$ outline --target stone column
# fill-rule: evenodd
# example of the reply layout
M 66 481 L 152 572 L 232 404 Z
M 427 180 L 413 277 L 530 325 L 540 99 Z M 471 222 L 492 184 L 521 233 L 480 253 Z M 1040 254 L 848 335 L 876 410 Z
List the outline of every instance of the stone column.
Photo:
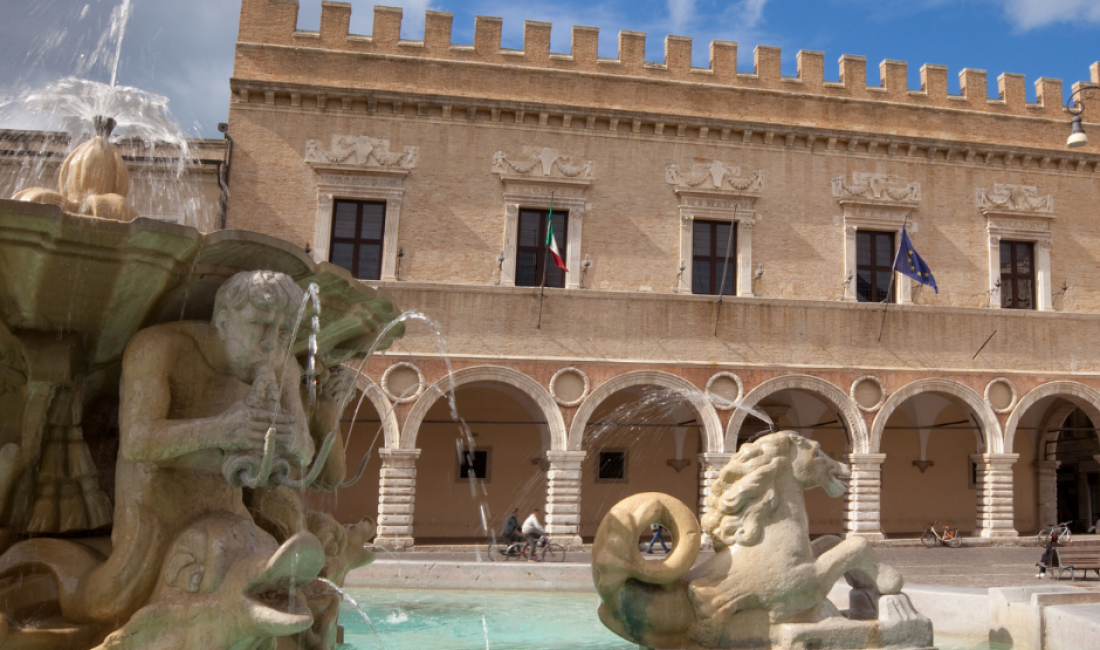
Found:
M 1033 464 L 1036 470 L 1038 501 L 1037 515 L 1038 519 L 1037 524 L 1040 529 L 1047 524 L 1053 524 L 1058 523 L 1057 518 L 1058 514 L 1057 503 L 1057 470 L 1061 461 L 1053 460 L 1036 460 Z
M 711 492 L 711 484 L 718 476 L 721 469 L 727 464 L 733 453 L 726 453 L 711 452 L 698 454 L 698 476 L 699 481 L 698 498 L 698 515 L 700 519 L 709 511 L 706 501 Z M 704 550 L 713 548 L 713 542 L 708 533 L 703 532 L 701 539 L 701 546 Z
M 580 548 L 582 544 L 580 533 L 582 463 L 587 452 L 581 451 L 546 451 L 546 457 L 550 464 L 547 473 L 548 480 L 547 499 L 545 509 L 548 535 L 552 541 L 568 548 Z
M 847 455 L 852 474 L 850 481 L 844 520 L 845 537 L 858 536 L 873 540 L 886 539 L 881 529 L 881 467 L 887 455 L 880 453 L 855 453 Z
M 708 511 L 706 500 L 711 492 L 710 485 L 718 476 L 721 469 L 727 464 L 733 453 L 724 453 L 711 452 L 698 454 L 698 476 L 699 480 L 698 501 L 698 514 L 700 519 Z
M 977 533 L 982 537 L 1017 537 L 1018 534 L 1014 527 L 1014 505 L 1012 465 L 1018 460 L 1020 454 L 973 454 L 970 459 L 977 464 L 978 473 L 977 496 Z
M 416 469 L 415 462 L 420 454 L 420 449 L 384 449 L 378 450 L 382 461 L 379 497 L 378 531 L 375 543 L 380 546 L 394 550 L 404 550 L 413 547 L 413 518 L 415 503 Z

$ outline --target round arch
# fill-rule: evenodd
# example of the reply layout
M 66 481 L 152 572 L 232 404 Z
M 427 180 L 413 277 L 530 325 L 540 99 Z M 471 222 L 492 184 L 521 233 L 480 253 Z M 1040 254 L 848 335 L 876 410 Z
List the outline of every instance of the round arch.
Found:
M 834 408 L 843 420 L 851 438 L 853 453 L 867 453 L 870 448 L 865 422 L 858 409 L 847 393 L 828 381 L 811 375 L 789 375 L 770 379 L 762 383 L 749 392 L 741 402 L 748 408 L 753 408 L 764 399 L 771 395 L 784 390 L 798 390 L 807 392 L 821 399 Z M 736 449 L 737 438 L 741 428 L 749 414 L 746 410 L 736 409 L 726 430 L 725 439 L 725 448 L 731 450 Z
M 909 383 L 889 397 L 874 419 L 870 433 L 871 453 L 876 453 L 881 447 L 881 438 L 887 422 L 901 404 L 912 397 L 924 393 L 934 393 L 956 397 L 965 403 L 979 420 L 986 453 L 1002 453 L 1005 448 L 1000 426 L 995 413 L 982 396 L 973 389 L 957 381 L 941 378 L 926 378 Z
M 1065 400 L 1084 411 L 1096 427 L 1100 425 L 1100 392 L 1082 383 L 1070 381 L 1056 381 L 1041 385 L 1030 391 L 1021 399 L 1013 409 L 1004 427 L 1004 445 L 1007 450 L 1012 450 L 1017 428 L 1021 419 L 1028 409 L 1040 400 L 1050 397 L 1057 397 Z
M 380 387 L 371 379 L 364 374 L 359 373 L 356 378 L 356 388 L 365 395 L 378 413 L 383 432 L 385 448 L 391 449 L 397 448 L 400 440 L 400 430 L 393 406 Z
M 575 451 L 582 450 L 584 432 L 586 425 L 598 406 L 606 399 L 618 391 L 638 386 L 657 386 L 680 393 L 695 409 L 700 418 L 704 434 L 702 438 L 703 452 L 723 452 L 721 433 L 721 426 L 716 410 L 703 392 L 692 383 L 683 378 L 668 372 L 656 370 L 639 370 L 624 373 L 607 380 L 598 387 L 583 401 L 573 419 L 568 436 L 568 450 Z
M 438 380 L 417 399 L 405 420 L 400 441 L 400 449 L 415 449 L 417 434 L 424 419 L 437 400 L 445 397 L 448 391 L 473 383 L 495 383 L 507 385 L 529 397 L 545 417 L 549 430 L 551 445 L 550 449 L 556 451 L 565 450 L 567 437 L 563 416 L 549 391 L 535 380 L 520 371 L 500 366 L 476 366 L 458 370 Z

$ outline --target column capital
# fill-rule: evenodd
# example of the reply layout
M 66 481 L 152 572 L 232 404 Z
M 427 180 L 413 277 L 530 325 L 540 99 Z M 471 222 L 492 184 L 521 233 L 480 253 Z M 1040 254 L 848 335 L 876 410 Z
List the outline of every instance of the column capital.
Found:
M 419 458 L 421 451 L 420 449 L 399 449 L 383 448 L 378 450 L 379 457 L 384 461 L 399 462 L 403 461 L 412 462 Z
M 1007 470 L 1019 459 L 1020 455 L 1015 453 L 989 453 L 985 454 L 971 454 L 970 459 L 981 467 Z
M 882 453 L 851 453 L 846 456 L 849 464 L 854 465 L 858 464 L 863 466 L 876 465 L 880 465 L 886 460 L 886 454 Z
M 698 461 L 701 467 L 708 467 L 720 469 L 726 465 L 736 452 L 704 452 L 697 455 Z
M 564 461 L 583 461 L 587 454 L 585 451 L 571 451 L 549 450 L 545 452 L 545 456 L 549 462 Z

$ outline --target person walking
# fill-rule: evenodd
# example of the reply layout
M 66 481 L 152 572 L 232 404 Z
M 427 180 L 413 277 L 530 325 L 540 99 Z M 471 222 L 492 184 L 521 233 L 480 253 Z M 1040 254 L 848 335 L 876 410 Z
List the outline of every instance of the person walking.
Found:
M 505 521 L 502 527 L 500 535 L 501 539 L 506 543 L 512 543 L 522 541 L 522 537 L 519 533 L 520 528 L 517 515 L 520 509 L 515 508 Z
M 528 561 L 535 561 L 538 542 L 545 533 L 545 530 L 538 519 L 539 508 L 535 508 L 524 522 L 521 529 L 523 534 L 527 541 L 528 547 Z
M 653 533 L 653 537 L 650 541 L 646 551 L 647 554 L 652 554 L 654 544 L 659 541 L 666 555 L 669 551 L 669 548 L 666 544 L 662 534 L 664 527 L 658 523 L 651 524 L 651 530 Z

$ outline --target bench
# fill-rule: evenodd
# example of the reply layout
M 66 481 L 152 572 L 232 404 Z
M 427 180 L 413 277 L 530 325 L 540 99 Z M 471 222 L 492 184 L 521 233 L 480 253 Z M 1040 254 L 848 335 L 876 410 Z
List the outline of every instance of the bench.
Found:
M 1050 569 L 1056 579 L 1061 579 L 1065 572 L 1069 571 L 1071 580 L 1075 579 L 1075 570 L 1082 570 L 1082 578 L 1087 577 L 1087 571 L 1094 570 L 1100 578 L 1100 546 L 1089 546 L 1087 547 L 1057 547 L 1053 549 L 1054 555 L 1050 566 L 1044 568 Z

